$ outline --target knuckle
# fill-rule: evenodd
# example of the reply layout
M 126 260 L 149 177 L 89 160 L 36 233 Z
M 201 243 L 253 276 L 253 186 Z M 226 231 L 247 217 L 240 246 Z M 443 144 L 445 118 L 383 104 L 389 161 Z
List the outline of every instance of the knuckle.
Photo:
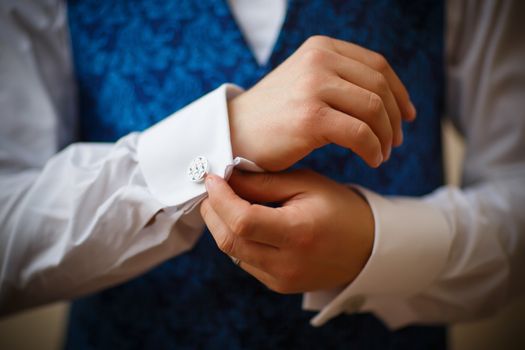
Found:
M 322 35 L 312 35 L 314 36 L 310 36 L 305 42 L 305 46 L 314 46 L 312 47 L 324 46 L 328 44 L 330 40 L 330 38 L 326 36 Z
M 311 120 L 324 122 L 329 115 L 330 113 L 330 108 L 329 106 L 324 104 L 325 103 L 316 103 L 310 108 L 310 112 L 307 117 L 308 120 Z
M 320 90 L 320 88 L 324 82 L 322 76 L 315 71 L 311 71 L 306 73 L 301 77 L 300 82 L 300 86 L 301 90 L 305 96 L 309 96 L 314 97 Z
M 300 124 L 298 126 L 301 131 L 310 131 L 317 126 L 319 120 L 326 116 L 327 110 L 327 106 L 324 105 L 315 101 L 307 101 L 304 105 L 303 109 L 303 113 L 301 113 Z
M 311 143 L 307 146 L 316 148 L 326 143 L 326 141 L 323 136 L 319 132 L 321 124 L 323 123 L 328 112 L 328 107 L 322 104 L 318 103 L 307 103 L 304 108 L 304 112 L 302 113 L 300 118 L 297 119 L 297 125 L 294 126 L 297 131 L 305 140 L 309 139 Z M 307 139 L 304 135 L 308 135 Z
M 378 72 L 375 77 L 374 79 L 374 83 L 376 90 L 378 94 L 382 95 L 386 94 L 389 88 L 388 82 L 387 81 L 383 74 Z
M 320 132 L 320 127 L 329 112 L 329 107 L 320 101 L 310 98 L 299 100 L 295 106 L 297 113 L 296 117 L 292 118 L 290 122 L 290 127 L 300 136 L 301 142 L 306 142 L 305 146 L 308 148 L 316 148 L 325 144 L 326 140 Z
M 314 47 L 306 49 L 302 54 L 303 58 L 303 62 L 309 69 L 313 66 L 319 66 L 325 63 L 326 61 L 327 53 L 323 50 L 319 48 L 315 47 Z
M 378 94 L 372 92 L 369 94 L 368 105 L 368 110 L 370 115 L 372 116 L 376 116 L 382 113 L 384 106 L 382 99 Z
M 370 137 L 371 133 L 371 131 L 367 124 L 360 122 L 362 123 L 356 123 L 352 129 L 351 130 L 351 136 L 354 140 L 357 146 L 360 147 L 364 146 L 367 142 Z
M 388 127 L 385 128 L 386 131 L 385 132 L 384 138 L 381 140 L 379 141 L 383 144 L 387 145 L 391 145 L 392 144 L 394 132 L 392 127 L 389 122 Z
M 250 212 L 252 212 L 248 209 L 247 209 L 237 215 L 233 221 L 231 225 L 231 230 L 234 235 L 242 237 L 248 235 L 251 229 L 252 224 Z
M 228 255 L 232 255 L 234 252 L 234 248 L 235 242 L 234 238 L 230 235 L 226 234 L 222 240 L 218 242 L 217 241 L 218 247 L 222 252 L 223 252 Z
M 370 65 L 375 69 L 380 72 L 384 72 L 388 69 L 389 65 L 388 61 L 387 60 L 382 54 L 376 52 L 372 52 L 370 56 Z

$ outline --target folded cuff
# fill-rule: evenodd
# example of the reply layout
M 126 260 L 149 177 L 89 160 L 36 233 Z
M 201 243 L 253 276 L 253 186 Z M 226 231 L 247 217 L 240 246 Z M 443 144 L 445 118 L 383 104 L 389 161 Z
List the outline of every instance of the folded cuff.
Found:
M 228 166 L 233 164 L 227 104 L 227 100 L 243 90 L 231 84 L 225 84 L 173 114 L 145 131 L 140 136 L 137 149 L 138 163 L 150 192 L 165 206 L 178 206 L 192 199 L 199 198 L 206 192 L 204 183 L 192 182 L 187 173 L 188 168 L 193 160 L 199 157 L 205 157 L 209 167 L 209 172 L 225 177 Z

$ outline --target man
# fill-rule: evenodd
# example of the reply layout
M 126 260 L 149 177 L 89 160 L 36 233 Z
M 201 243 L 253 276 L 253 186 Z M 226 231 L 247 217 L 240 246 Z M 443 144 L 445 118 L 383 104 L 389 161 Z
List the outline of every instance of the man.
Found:
M 216 174 L 226 177 L 237 162 L 246 169 L 283 170 L 327 142 L 350 148 L 374 168 L 389 158 L 377 171 L 369 168 L 340 148 L 324 147 L 300 163 L 343 183 L 353 182 L 386 194 L 421 196 L 441 185 L 439 121 L 442 92 L 442 4 L 435 2 L 406 6 L 381 3 L 312 2 L 268 3 L 256 12 L 285 20 L 268 62 L 257 64 L 235 23 L 251 13 L 232 1 L 233 14 L 223 2 L 134 3 L 70 2 L 69 16 L 79 93 L 81 139 L 87 141 L 113 141 L 135 130 L 141 130 L 228 80 L 248 88 L 289 56 L 287 60 L 244 94 L 234 87 L 222 87 L 141 134 L 124 137 L 116 145 L 77 144 L 47 160 L 55 151 L 75 138 L 71 111 L 69 57 L 64 47 L 64 7 L 6 7 L 8 42 L 5 71 L 13 76 L 4 91 L 9 96 L 3 159 L 2 300 L 5 311 L 81 295 L 124 281 L 194 246 L 202 228 L 198 205 L 205 195 L 204 176 L 209 197 L 200 210 L 220 248 L 232 256 L 241 267 L 278 292 L 305 292 L 304 308 L 323 309 L 312 322 L 318 326 L 343 312 L 371 311 L 393 329 L 415 322 L 443 322 L 480 315 L 500 305 L 508 293 L 521 293 L 517 268 L 523 256 L 519 204 L 523 202 L 522 120 L 512 113 L 520 110 L 523 71 L 518 63 L 524 49 L 512 40 L 519 26 L 516 5 L 510 2 L 498 7 L 465 4 L 462 13 L 472 15 L 451 36 L 452 55 L 448 85 L 461 97 L 450 104 L 457 109 L 472 149 L 467 160 L 466 181 L 479 183 L 464 191 L 445 188 L 423 199 L 386 199 L 363 188 L 352 190 L 317 174 L 301 172 L 272 175 L 232 175 L 233 192 Z M 241 272 L 204 237 L 189 253 L 172 259 L 141 278 L 77 302 L 73 308 L 69 342 L 72 347 L 226 346 L 231 347 L 319 346 L 405 347 L 443 347 L 444 335 L 441 327 L 410 327 L 398 332 L 388 331 L 377 318 L 366 314 L 340 317 L 315 330 L 306 323 L 310 315 L 301 311 L 298 297 L 273 294 Z M 400 119 L 413 120 L 416 115 L 408 95 L 418 110 L 418 119 L 405 129 L 403 146 L 391 154 L 391 147 L 401 144 Z M 281 208 L 271 209 L 253 202 L 280 202 Z

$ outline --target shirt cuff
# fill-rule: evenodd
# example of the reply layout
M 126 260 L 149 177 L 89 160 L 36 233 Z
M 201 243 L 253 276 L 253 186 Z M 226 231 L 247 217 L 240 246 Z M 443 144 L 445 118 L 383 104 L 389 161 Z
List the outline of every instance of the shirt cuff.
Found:
M 228 117 L 227 100 L 241 93 L 243 89 L 231 84 L 225 84 L 204 96 L 180 110 L 143 132 L 140 136 L 137 149 L 138 163 L 148 188 L 154 197 L 167 207 L 181 205 L 193 199 L 204 197 L 206 190 L 203 182 L 192 182 L 187 173 L 190 163 L 199 156 L 207 159 L 210 172 L 226 178 L 231 173 L 231 168 L 239 163 L 251 163 L 245 160 L 233 160 Z
M 376 311 L 373 305 L 373 300 L 396 299 L 405 299 L 422 291 L 434 281 L 441 272 L 446 263 L 451 242 L 451 231 L 444 215 L 437 209 L 421 200 L 400 197 L 386 198 L 363 188 L 357 187 L 367 200 L 373 212 L 375 224 L 375 235 L 372 253 L 364 268 L 354 281 L 342 290 L 319 291 L 306 293 L 303 302 L 303 309 L 321 310 L 311 321 L 312 326 L 319 326 L 343 312 L 355 312 L 368 309 Z M 380 315 L 384 320 L 391 321 L 390 326 L 403 321 L 393 315 Z

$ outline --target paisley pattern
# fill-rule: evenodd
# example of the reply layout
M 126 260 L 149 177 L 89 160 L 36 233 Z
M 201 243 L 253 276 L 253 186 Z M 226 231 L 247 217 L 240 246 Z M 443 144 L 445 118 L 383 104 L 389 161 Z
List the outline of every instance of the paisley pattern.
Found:
M 314 152 L 296 166 L 310 168 L 341 182 L 354 182 L 384 194 L 423 195 L 442 184 L 440 129 L 443 89 L 443 4 L 438 0 L 412 1 L 364 0 L 342 1 L 332 0 L 290 1 L 283 27 L 268 63 L 262 67 L 258 65 L 234 20 L 225 0 L 135 0 L 70 0 L 68 10 L 80 99 L 80 138 L 86 141 L 114 141 L 130 132 L 144 129 L 225 82 L 233 82 L 248 89 L 298 48 L 311 35 L 322 34 L 357 43 L 384 54 L 407 86 L 418 111 L 418 121 L 404 126 L 405 143 L 393 152 L 392 159 L 378 170 L 370 169 L 359 159 L 348 151 L 336 146 L 328 146 Z M 270 291 L 234 265 L 216 247 L 207 231 L 194 249 L 163 264 L 135 280 L 76 301 L 72 307 L 66 348 L 77 349 L 270 348 L 445 349 L 445 330 L 441 327 L 409 327 L 392 333 L 373 314 L 342 315 L 320 328 L 312 328 L 308 322 L 314 313 L 301 311 L 301 295 L 279 295 Z

